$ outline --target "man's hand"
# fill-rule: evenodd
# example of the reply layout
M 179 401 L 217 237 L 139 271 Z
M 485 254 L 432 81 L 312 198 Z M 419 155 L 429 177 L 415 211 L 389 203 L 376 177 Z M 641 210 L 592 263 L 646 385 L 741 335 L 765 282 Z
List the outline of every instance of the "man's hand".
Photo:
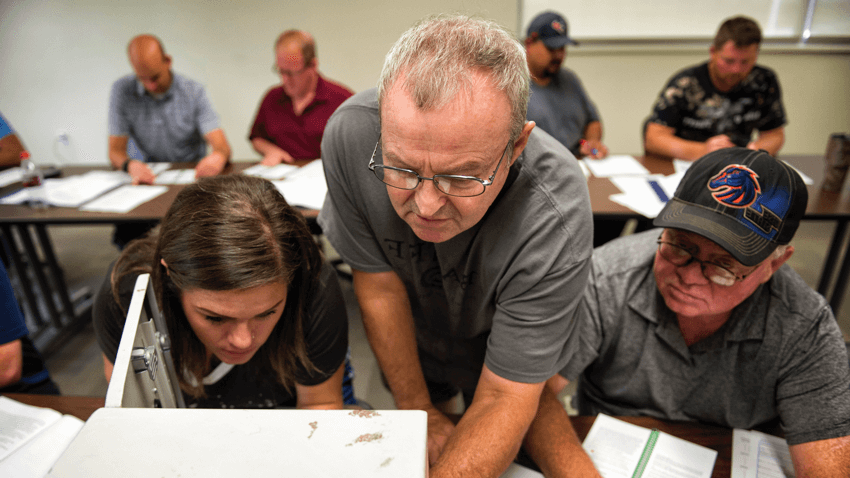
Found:
M 735 146 L 727 135 L 718 135 L 710 138 L 705 142 L 686 140 L 675 136 L 675 128 L 656 123 L 650 122 L 646 124 L 644 149 L 647 155 L 656 155 L 671 158 L 676 158 L 689 161 L 694 161 L 708 153 L 719 149 Z
M 155 180 L 155 176 L 151 169 L 144 163 L 138 160 L 130 160 L 127 167 L 127 173 L 131 176 L 133 185 L 146 184 L 153 184 Z
M 734 147 L 736 146 L 730 139 L 727 135 L 722 134 L 720 135 L 714 136 L 705 141 L 705 154 L 721 149 L 725 148 Z
M 449 437 L 454 430 L 455 426 L 444 414 L 435 407 L 424 408 L 428 415 L 427 434 L 428 436 L 427 445 L 429 464 L 434 465 L 441 454 L 444 447 Z
M 600 140 L 582 140 L 580 147 L 580 151 L 581 155 L 595 159 L 605 158 L 608 154 L 608 149 Z
M 608 154 L 608 149 L 602 142 L 602 125 L 600 121 L 593 121 L 588 123 L 583 132 L 582 139 L 580 142 L 580 152 L 583 157 L 589 157 L 595 159 L 600 159 L 606 157 Z
M 267 166 L 272 166 L 277 165 L 283 163 L 291 164 L 295 162 L 294 158 L 287 152 L 281 149 L 277 148 L 277 149 L 268 151 L 264 156 L 260 164 Z
M 196 174 L 196 178 L 214 176 L 222 173 L 227 163 L 226 159 L 223 159 L 221 155 L 216 153 L 212 153 L 199 161 L 195 168 Z
M 757 139 L 747 145 L 747 148 L 754 150 L 765 150 L 770 154 L 775 157 L 783 145 L 784 143 L 784 127 L 779 127 L 772 130 L 760 131 Z

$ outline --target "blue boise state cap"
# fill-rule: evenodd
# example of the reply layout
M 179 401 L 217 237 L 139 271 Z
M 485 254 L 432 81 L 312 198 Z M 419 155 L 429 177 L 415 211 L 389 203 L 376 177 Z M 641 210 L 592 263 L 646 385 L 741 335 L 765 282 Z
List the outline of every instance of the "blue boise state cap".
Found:
M 745 266 L 753 266 L 762 262 L 780 245 L 788 244 L 794 236 L 807 207 L 808 191 L 799 174 L 787 164 L 774 158 L 766 152 L 737 147 L 723 149 L 709 153 L 693 163 L 682 178 L 674 196 L 665 206 L 653 222 L 655 226 L 675 228 L 695 233 L 715 242 Z
M 579 44 L 568 36 L 568 28 L 567 21 L 560 14 L 550 11 L 539 14 L 533 19 L 528 28 L 526 36 L 530 38 L 535 32 L 540 40 L 549 48 L 556 49 L 566 46 L 568 44 L 577 45 Z

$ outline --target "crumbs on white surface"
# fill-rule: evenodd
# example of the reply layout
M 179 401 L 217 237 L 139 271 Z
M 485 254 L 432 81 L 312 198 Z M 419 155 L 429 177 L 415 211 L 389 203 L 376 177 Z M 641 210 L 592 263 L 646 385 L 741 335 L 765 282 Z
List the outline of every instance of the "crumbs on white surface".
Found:
M 350 416 L 356 416 L 364 418 L 372 418 L 376 416 L 382 416 L 377 411 L 371 410 L 354 410 L 349 413 Z
M 351 446 L 356 443 L 364 443 L 376 441 L 383 439 L 383 436 L 381 432 L 375 433 L 369 433 L 361 435 L 351 443 L 344 445 L 347 446 Z

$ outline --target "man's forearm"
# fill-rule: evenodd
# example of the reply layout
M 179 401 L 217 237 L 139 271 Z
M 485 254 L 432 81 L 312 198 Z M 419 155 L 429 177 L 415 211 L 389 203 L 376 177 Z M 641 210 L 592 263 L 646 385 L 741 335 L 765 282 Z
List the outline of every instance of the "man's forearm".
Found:
M 259 154 L 264 156 L 271 152 L 275 152 L 284 151 L 280 147 L 273 143 L 263 138 L 252 138 L 251 142 L 253 149 Z
M 369 343 L 384 374 L 399 409 L 425 409 L 431 404 L 418 356 L 413 321 L 408 300 L 403 285 L 393 280 L 382 284 L 387 290 L 379 296 L 372 293 L 379 288 L 373 287 L 375 275 L 356 271 L 353 273 L 355 289 L 361 309 L 364 326 Z
M 529 454 L 547 478 L 564 477 L 596 477 L 600 476 L 589 457 L 584 450 L 572 426 L 570 419 L 563 406 L 552 391 L 546 388 L 542 394 L 537 413 L 526 435 L 524 442 L 525 448 Z
M 21 160 L 20 157 L 25 148 L 15 133 L 12 133 L 0 139 L 0 167 L 18 166 Z
M 534 416 L 537 404 L 537 400 L 501 394 L 488 394 L 479 381 L 479 388 L 476 392 L 476 398 L 464 415 L 447 443 L 439 460 L 431 470 L 430 478 L 459 477 L 498 477 L 507 468 L 518 452 L 522 440 Z M 529 385 L 539 393 L 542 385 Z
M 647 136 L 645 149 L 648 154 L 653 154 L 673 158 L 688 160 L 695 160 L 703 156 L 704 144 L 699 142 L 682 139 L 674 136 L 658 135 L 653 137 Z
M 781 148 L 784 144 L 784 128 L 780 127 L 772 130 L 761 132 L 756 140 L 748 146 L 752 149 L 761 149 L 765 150 L 771 155 L 776 156 Z
M 602 137 L 602 125 L 600 121 L 594 121 L 589 123 L 585 129 L 583 135 L 583 139 L 590 141 L 601 141 Z
M 119 170 L 122 168 L 129 157 L 127 153 L 127 145 L 129 140 L 127 137 L 117 136 L 110 136 L 108 140 L 108 156 L 111 164 L 114 169 Z
M 647 154 L 653 154 L 672 158 L 676 158 L 688 160 L 696 160 L 704 154 L 705 150 L 705 144 L 701 142 L 686 140 L 675 136 L 673 128 L 650 122 L 646 128 L 644 146 Z
M 0 388 L 17 383 L 21 379 L 23 366 L 23 359 L 22 344 L 20 338 L 10 342 L 0 345 Z
M 231 156 L 231 150 L 229 144 L 226 139 L 226 137 L 222 129 L 215 129 L 205 135 L 205 139 L 210 145 L 213 153 L 220 156 L 223 165 L 229 161 Z

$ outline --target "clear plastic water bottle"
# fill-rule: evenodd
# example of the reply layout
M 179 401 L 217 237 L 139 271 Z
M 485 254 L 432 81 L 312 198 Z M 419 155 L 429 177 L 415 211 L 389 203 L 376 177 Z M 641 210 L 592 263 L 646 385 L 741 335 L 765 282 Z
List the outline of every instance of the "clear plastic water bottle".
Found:
M 30 156 L 27 151 L 23 151 L 20 156 L 21 160 L 22 180 L 23 187 L 28 191 L 29 198 L 27 201 L 30 207 L 37 209 L 43 209 L 48 207 L 48 203 L 46 197 L 46 192 L 44 188 L 44 178 L 43 173 L 39 167 L 29 158 Z

